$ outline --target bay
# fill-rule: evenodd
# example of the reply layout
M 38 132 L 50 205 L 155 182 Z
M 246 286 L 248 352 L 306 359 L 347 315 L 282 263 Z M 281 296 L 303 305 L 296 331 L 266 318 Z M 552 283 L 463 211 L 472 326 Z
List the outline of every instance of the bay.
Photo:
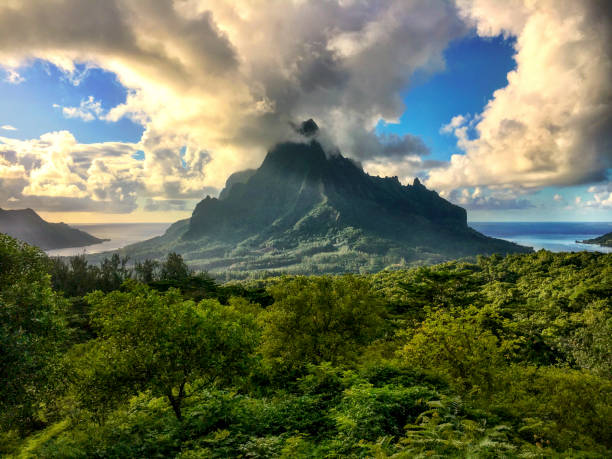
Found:
M 523 245 L 532 247 L 536 250 L 545 249 L 553 252 L 576 251 L 598 251 L 612 254 L 612 249 L 595 245 L 577 243 L 576 241 L 597 237 L 612 231 L 612 222 L 469 222 L 470 226 L 485 235 L 511 241 Z M 93 254 L 113 250 L 163 234 L 172 223 L 110 223 L 104 224 L 73 224 L 72 226 L 87 232 L 97 237 L 110 240 L 102 243 L 83 247 L 50 250 L 46 253 L 51 256 L 70 256 L 82 254 Z
M 589 244 L 584 244 L 576 242 L 597 237 L 612 231 L 612 222 L 469 222 L 470 226 L 485 235 L 511 241 L 521 245 L 533 247 L 535 250 L 544 249 L 555 252 L 597 251 L 607 253 L 612 253 L 612 248 Z
M 45 251 L 50 256 L 71 256 L 83 254 L 93 254 L 113 250 L 163 234 L 172 223 L 117 223 L 101 224 L 97 223 L 95 224 L 71 224 L 71 226 L 79 229 L 99 238 L 110 240 L 101 243 L 83 247 L 58 249 Z

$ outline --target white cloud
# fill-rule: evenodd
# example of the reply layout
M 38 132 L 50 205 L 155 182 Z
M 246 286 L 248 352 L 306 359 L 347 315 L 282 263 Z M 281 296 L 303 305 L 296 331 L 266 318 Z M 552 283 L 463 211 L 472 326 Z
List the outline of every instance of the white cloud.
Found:
M 93 96 L 89 96 L 87 99 L 83 99 L 78 107 L 65 107 L 57 104 L 53 104 L 53 108 L 61 108 L 63 115 L 67 118 L 79 118 L 86 122 L 95 120 L 96 119 L 102 117 L 103 109 L 100 101 L 96 101 Z
M 4 80 L 6 82 L 13 84 L 19 84 L 26 80 L 14 69 L 10 68 L 6 68 L 5 70 L 6 74 Z
M 607 182 L 607 183 L 600 185 L 589 187 L 588 192 L 592 194 L 592 198 L 585 202 L 585 206 L 602 209 L 612 209 L 612 182 Z
M 11 131 L 15 131 L 18 129 L 11 125 L 6 124 L 8 125 L 4 125 L 0 126 L 0 129 Z
M 464 207 L 469 210 L 499 210 L 526 209 L 535 207 L 529 199 L 524 196 L 527 194 L 526 190 L 493 190 L 483 187 L 475 187 L 473 188 L 458 188 L 451 191 L 443 193 L 443 196 L 455 203 Z
M 122 212 L 136 209 L 136 189 L 146 193 L 142 162 L 131 158 L 137 150 L 137 145 L 124 143 L 79 144 L 71 133 L 64 131 L 46 133 L 37 139 L 23 140 L 0 137 L 0 180 L 2 184 L 0 192 L 0 202 L 19 202 L 20 206 L 28 206 L 43 210 L 81 210 L 86 209 Z
M 18 70 L 36 58 L 56 64 L 76 85 L 84 78 L 75 63 L 112 71 L 128 92 L 126 102 L 107 111 L 91 96 L 75 107 L 58 107 L 66 117 L 115 121 L 127 116 L 146 128 L 139 144 L 78 144 L 67 132 L 16 143 L 3 139 L 5 171 L 11 178 L 11 192 L 0 191 L 0 204 L 11 196 L 50 206 L 77 202 L 104 210 L 114 202 L 123 209 L 132 208 L 140 195 L 154 208 L 181 207 L 177 200 L 196 199 L 223 185 L 230 172 L 258 165 L 269 146 L 293 134 L 288 123 L 313 117 L 324 130 L 323 136 L 347 155 L 360 160 L 370 172 L 399 176 L 404 181 L 429 174 L 428 184 L 451 196 L 454 189 L 469 188 L 469 200 L 495 199 L 521 205 L 521 197 L 498 196 L 499 188 L 526 188 L 582 182 L 599 177 L 609 158 L 609 150 L 602 147 L 602 133 L 609 132 L 610 70 L 608 28 L 603 15 L 595 14 L 590 2 L 513 0 L 511 7 L 494 0 L 457 0 L 461 13 L 447 0 L 382 0 L 377 2 L 317 0 L 269 0 L 264 4 L 250 0 L 113 0 L 90 2 L 79 0 L 25 1 L 0 3 L 0 60 L 15 81 L 19 80 Z M 374 130 L 380 119 L 393 124 L 405 110 L 401 97 L 415 71 L 430 73 L 444 69 L 443 52 L 449 41 L 467 32 L 466 21 L 475 23 L 481 36 L 503 33 L 517 36 L 517 70 L 509 74 L 509 86 L 499 90 L 481 115 L 454 117 L 444 131 L 453 131 L 464 153 L 453 157 L 449 165 L 421 158 L 428 148 L 415 137 L 378 138 Z M 138 149 L 146 153 L 143 162 L 130 157 Z M 476 128 L 477 139 L 467 137 L 470 128 Z
M 62 107 L 64 115 L 89 120 L 99 117 L 113 122 L 126 115 L 146 127 L 140 146 L 146 154 L 145 167 L 160 192 L 165 189 L 170 200 L 177 194 L 200 195 L 205 186 L 221 187 L 230 172 L 258 165 L 269 146 L 291 135 L 289 123 L 312 117 L 326 130 L 331 141 L 347 155 L 358 158 L 385 155 L 385 146 L 373 131 L 380 118 L 394 123 L 404 111 L 401 92 L 406 88 L 414 71 L 434 72 L 445 67 L 442 53 L 450 40 L 467 31 L 452 5 L 445 0 L 385 0 L 377 3 L 316 0 L 310 2 L 274 0 L 262 4 L 248 0 L 235 1 L 163 0 L 110 0 L 102 2 L 22 0 L 9 7 L 0 6 L 0 59 L 16 68 L 36 58 L 52 62 L 70 75 L 76 73 L 75 61 L 112 71 L 128 90 L 127 101 L 105 113 L 90 98 L 78 107 Z M 180 149 L 187 146 L 186 168 L 181 164 Z
M 423 179 L 427 177 L 431 170 L 444 166 L 447 162 L 435 160 L 428 160 L 416 155 L 411 155 L 398 158 L 378 157 L 365 160 L 362 164 L 365 171 L 371 175 L 385 177 L 397 177 L 402 184 L 411 184 L 414 178 L 418 178 Z
M 18 199 L 21 206 L 28 206 L 42 210 L 57 211 L 86 210 L 112 212 L 126 212 L 136 210 L 139 198 L 147 199 L 151 202 L 159 200 L 171 200 L 174 209 L 182 207 L 175 203 L 179 201 L 194 206 L 193 200 L 208 194 L 215 194 L 219 191 L 201 182 L 197 173 L 181 164 L 174 164 L 171 151 L 166 163 L 150 162 L 133 158 L 135 154 L 143 148 L 138 143 L 112 142 L 80 144 L 68 130 L 43 134 L 39 139 L 20 140 L 0 136 L 0 203 L 8 202 L 11 197 Z M 187 164 L 196 164 L 195 169 L 203 169 L 207 158 L 206 152 L 187 150 L 183 156 Z M 173 171 L 171 176 L 163 176 L 168 171 Z
M 450 190 L 460 187 L 480 186 L 513 188 L 518 187 L 537 188 L 554 185 L 570 185 L 591 182 L 604 179 L 605 169 L 610 166 L 612 153 L 610 138 L 612 126 L 612 60 L 609 4 L 597 1 L 551 0 L 512 0 L 508 2 L 493 0 L 456 0 L 462 15 L 476 26 L 481 36 L 516 35 L 516 69 L 508 74 L 508 85 L 496 91 L 480 116 L 471 120 L 475 129 L 475 138 L 468 138 L 470 118 L 457 115 L 442 130 L 456 135 L 462 154 L 453 155 L 448 167 L 432 171 L 428 185 L 437 189 Z
M 465 116 L 461 115 L 455 115 L 448 124 L 442 126 L 440 130 L 441 133 L 452 133 L 461 126 L 465 124 L 466 124 L 467 120 Z

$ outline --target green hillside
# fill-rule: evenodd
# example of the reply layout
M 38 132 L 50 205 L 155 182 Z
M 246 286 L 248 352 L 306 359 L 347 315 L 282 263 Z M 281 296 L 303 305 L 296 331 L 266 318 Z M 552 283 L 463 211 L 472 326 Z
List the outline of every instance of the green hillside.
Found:
M 583 243 L 599 245 L 607 247 L 612 247 L 612 232 L 605 234 L 596 238 L 580 241 Z
M 74 247 L 81 247 L 103 242 L 103 240 L 95 237 L 85 232 L 70 226 L 64 223 L 50 223 L 44 220 L 32 209 L 6 210 L 0 209 L 0 233 L 4 233 L 28 243 L 46 249 L 56 249 Z

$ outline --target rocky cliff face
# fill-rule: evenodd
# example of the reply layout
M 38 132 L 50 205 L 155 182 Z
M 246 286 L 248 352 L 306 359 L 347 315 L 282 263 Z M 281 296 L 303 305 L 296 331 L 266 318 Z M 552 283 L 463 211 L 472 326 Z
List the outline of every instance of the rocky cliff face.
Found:
M 317 141 L 313 140 L 307 143 L 282 143 L 269 152 L 260 168 L 244 181 L 230 184 L 231 188 L 223 190 L 220 199 L 208 198 L 200 202 L 194 210 L 186 237 L 195 238 L 205 235 L 219 234 L 231 239 L 239 239 L 249 234 L 274 231 L 281 232 L 294 229 L 296 225 L 316 211 L 318 218 L 310 227 L 315 234 L 325 234 L 331 230 L 349 227 L 360 228 L 382 236 L 403 239 L 409 238 L 410 233 L 438 226 L 467 231 L 467 220 L 465 210 L 448 202 L 426 188 L 416 179 L 412 186 L 401 185 L 397 178 L 382 178 L 369 176 L 353 161 L 339 155 L 327 156 Z M 324 209 L 325 219 L 321 215 Z

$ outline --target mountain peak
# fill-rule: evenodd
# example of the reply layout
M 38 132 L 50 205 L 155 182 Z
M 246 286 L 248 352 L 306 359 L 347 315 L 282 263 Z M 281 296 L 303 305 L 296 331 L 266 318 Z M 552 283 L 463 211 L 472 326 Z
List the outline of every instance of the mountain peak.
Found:
M 190 220 L 175 226 L 153 244 L 146 242 L 133 247 L 129 253 L 137 257 L 152 256 L 152 247 L 161 244 L 184 255 L 196 268 L 221 272 L 277 269 L 281 272 L 339 272 L 383 269 L 387 264 L 435 262 L 479 254 L 523 252 L 530 250 L 505 241 L 489 238 L 468 227 L 466 211 L 429 190 L 416 178 L 412 185 L 403 186 L 397 178 L 370 176 L 354 161 L 339 154 L 328 154 L 314 137 L 305 142 L 285 142 L 272 147 L 259 169 L 231 176 L 219 198 L 206 198 L 196 206 Z
M 318 133 L 319 128 L 315 121 L 311 118 L 298 125 L 292 124 L 292 125 L 296 132 L 306 137 L 312 137 Z
M 250 223 L 250 231 L 258 231 L 274 224 L 293 225 L 306 214 L 322 203 L 333 209 L 337 224 L 365 229 L 377 233 L 396 233 L 398 227 L 407 226 L 404 231 L 410 231 L 417 225 L 427 222 L 436 225 L 451 225 L 455 228 L 467 228 L 466 210 L 450 203 L 427 189 L 416 179 L 413 186 L 403 186 L 397 178 L 383 178 L 370 176 L 355 162 L 339 154 L 327 156 L 320 143 L 313 139 L 306 143 L 288 142 L 277 144 L 267 155 L 259 169 L 230 177 L 219 199 L 205 199 L 196 206 L 189 226 L 188 237 L 193 238 L 223 229 L 226 234 L 240 233 L 240 219 L 247 219 Z
M 267 154 L 258 172 L 269 172 L 273 174 L 280 173 L 297 174 L 301 175 L 313 170 L 323 168 L 327 161 L 326 155 L 321 145 L 316 140 L 312 140 L 307 143 L 286 142 L 278 144 L 271 150 Z

